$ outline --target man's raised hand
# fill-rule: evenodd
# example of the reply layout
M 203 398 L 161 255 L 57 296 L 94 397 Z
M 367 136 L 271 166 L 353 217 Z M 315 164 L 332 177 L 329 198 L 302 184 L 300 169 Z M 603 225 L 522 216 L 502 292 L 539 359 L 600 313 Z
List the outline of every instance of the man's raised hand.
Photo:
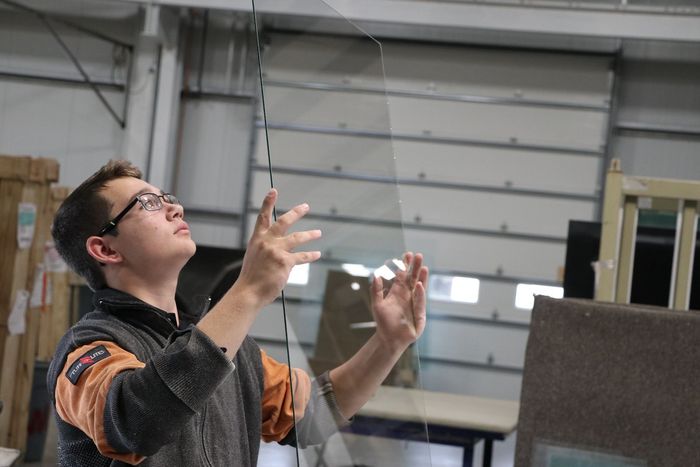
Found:
M 249 242 L 237 284 L 251 291 L 260 302 L 260 307 L 270 303 L 278 297 L 286 283 L 292 268 L 297 265 L 313 262 L 319 259 L 321 255 L 320 251 L 309 251 L 299 252 L 293 251 L 298 247 L 321 237 L 321 230 L 298 231 L 288 234 L 287 231 L 300 219 L 308 213 L 309 207 L 306 203 L 296 206 L 273 222 L 273 211 L 278 195 L 276 189 L 271 189 L 265 197 Z
M 429 272 L 427 267 L 423 265 L 423 257 L 421 253 L 415 254 L 406 252 L 403 259 L 406 271 L 398 271 L 386 295 L 381 277 L 375 277 L 372 286 L 373 297 L 372 309 L 377 328 L 377 334 L 384 344 L 395 349 L 404 349 L 417 340 L 423 332 L 426 324 L 426 291 Z

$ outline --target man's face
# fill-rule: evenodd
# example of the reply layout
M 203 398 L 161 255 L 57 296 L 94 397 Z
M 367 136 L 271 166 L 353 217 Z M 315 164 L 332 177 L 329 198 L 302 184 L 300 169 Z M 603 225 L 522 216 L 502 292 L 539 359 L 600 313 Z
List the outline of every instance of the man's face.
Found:
M 107 235 L 110 246 L 121 254 L 125 266 L 139 275 L 162 274 L 171 275 L 175 270 L 177 274 L 190 257 L 194 254 L 196 247 L 190 235 L 189 229 L 183 218 L 183 206 L 170 204 L 163 201 L 161 210 L 149 211 L 137 202 L 119 222 L 117 228 L 118 236 Z M 148 192 L 162 194 L 161 190 L 139 179 L 131 177 L 125 177 L 110 181 L 102 194 L 112 203 L 110 218 L 114 217 L 122 210 L 138 195 Z

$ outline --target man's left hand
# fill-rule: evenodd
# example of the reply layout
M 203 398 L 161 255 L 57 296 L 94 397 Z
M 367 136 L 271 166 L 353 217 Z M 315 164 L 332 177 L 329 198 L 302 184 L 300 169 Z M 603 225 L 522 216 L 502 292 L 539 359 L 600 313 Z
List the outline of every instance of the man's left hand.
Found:
M 423 257 L 421 253 L 415 254 L 408 252 L 403 257 L 405 269 L 397 271 L 389 290 L 385 294 L 382 277 L 375 277 L 372 286 L 372 293 L 373 299 L 372 310 L 377 327 L 377 336 L 391 349 L 402 351 L 418 339 L 425 329 L 426 321 L 426 290 L 429 271 L 427 267 L 423 265 Z

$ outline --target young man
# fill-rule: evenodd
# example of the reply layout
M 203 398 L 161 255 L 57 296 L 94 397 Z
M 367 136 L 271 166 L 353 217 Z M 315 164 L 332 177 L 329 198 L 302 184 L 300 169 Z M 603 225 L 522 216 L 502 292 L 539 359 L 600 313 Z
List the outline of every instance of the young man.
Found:
M 112 161 L 83 183 L 66 199 L 56 215 L 52 231 L 58 251 L 75 271 L 83 276 L 95 293 L 94 310 L 71 328 L 60 342 L 49 370 L 48 385 L 57 412 L 59 435 L 59 461 L 61 465 L 91 466 L 137 464 L 160 466 L 256 466 L 260 439 L 301 446 L 320 442 L 348 420 L 373 394 L 405 349 L 421 335 L 425 325 L 425 286 L 429 274 L 420 254 L 405 253 L 406 272 L 400 272 L 386 295 L 379 277 L 373 283 L 373 312 L 377 325 L 376 332 L 351 360 L 312 381 L 304 371 L 289 368 L 266 355 L 247 334 L 260 310 L 279 296 L 293 266 L 318 260 L 321 252 L 295 250 L 322 235 L 318 230 L 288 233 L 289 228 L 310 210 L 306 204 L 297 206 L 273 222 L 272 214 L 277 195 L 275 189 L 267 193 L 251 236 L 238 280 L 211 311 L 195 324 L 177 310 L 175 295 L 179 272 L 196 250 L 178 200 L 142 180 L 140 171 L 125 161 Z

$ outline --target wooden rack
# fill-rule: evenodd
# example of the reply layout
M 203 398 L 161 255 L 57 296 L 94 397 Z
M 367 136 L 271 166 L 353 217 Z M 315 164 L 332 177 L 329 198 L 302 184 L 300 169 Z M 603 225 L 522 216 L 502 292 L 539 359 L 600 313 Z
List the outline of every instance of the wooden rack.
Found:
M 595 298 L 599 300 L 626 303 L 630 303 L 630 296 L 639 210 L 641 203 L 654 207 L 658 206 L 671 207 L 678 212 L 675 244 L 669 303 L 669 308 L 687 310 L 689 306 L 698 217 L 698 202 L 700 198 L 700 182 L 622 175 L 619 160 L 613 160 L 611 167 L 607 174 L 603 213 L 600 250 L 596 277 Z
M 60 337 L 68 327 L 70 292 L 68 282 L 68 272 L 50 243 L 50 227 L 55 211 L 68 194 L 68 189 L 51 186 L 58 180 L 59 166 L 54 159 L 23 157 L 0 156 L 0 361 L 2 365 L 0 376 L 0 396 L 3 406 L 0 416 L 0 445 L 25 451 L 30 400 L 36 359 L 49 361 Z M 12 333 L 8 321 L 12 311 L 21 308 L 25 311 L 23 333 Z M 20 306 L 24 297 L 26 306 Z M 33 225 L 33 235 L 28 234 Z

